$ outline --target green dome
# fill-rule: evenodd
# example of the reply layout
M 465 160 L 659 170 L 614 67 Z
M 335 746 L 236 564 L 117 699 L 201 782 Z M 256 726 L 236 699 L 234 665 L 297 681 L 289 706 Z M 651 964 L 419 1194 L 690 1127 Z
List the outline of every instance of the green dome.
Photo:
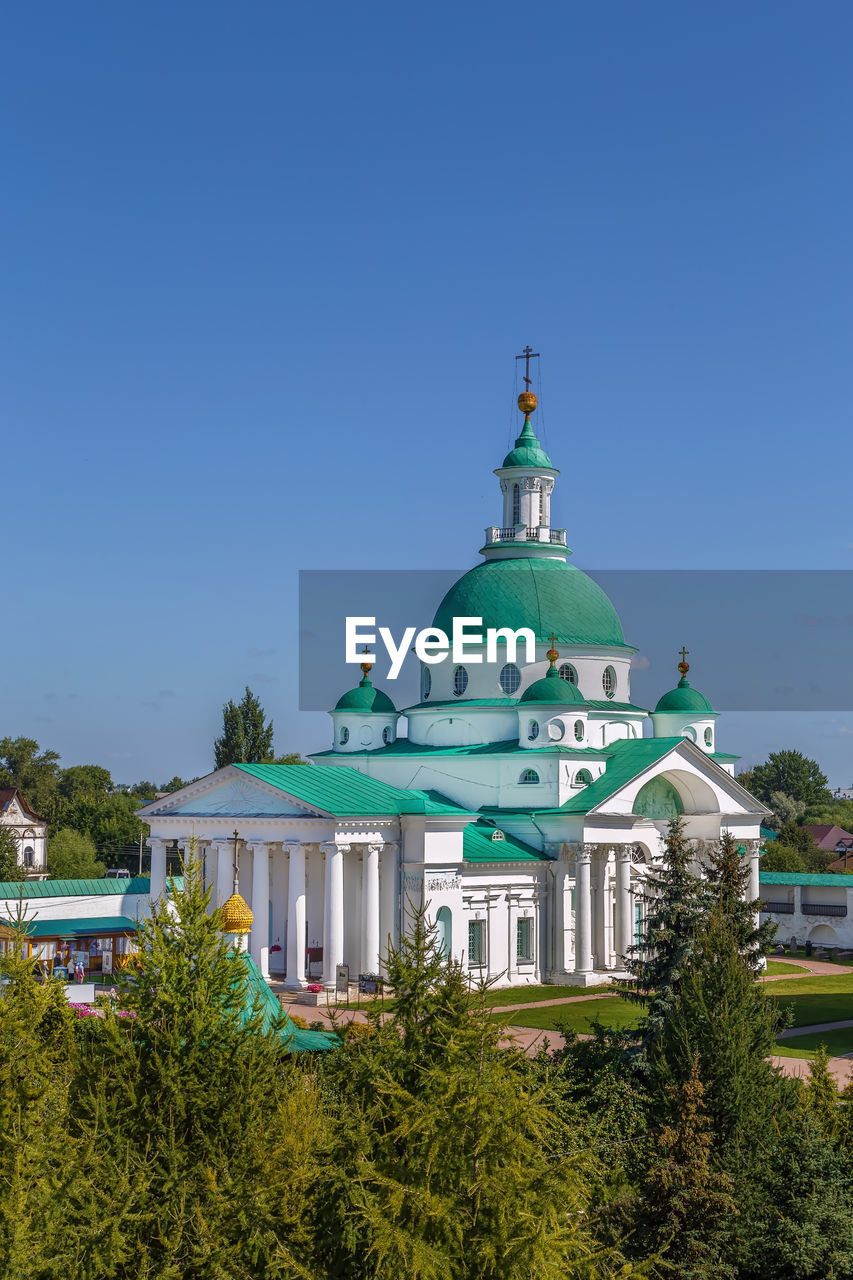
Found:
M 704 695 L 691 687 L 686 677 L 682 677 L 676 688 L 664 694 L 659 700 L 654 712 L 670 712 L 679 713 L 683 712 L 708 714 L 715 715 L 712 706 Z
M 451 635 L 454 616 L 482 617 L 484 628 L 511 628 L 532 627 L 538 641 L 546 641 L 553 631 L 558 644 L 624 645 L 624 636 L 618 615 L 604 591 L 578 568 L 559 559 L 519 557 L 485 562 L 470 570 L 451 587 L 438 607 L 433 625 Z
M 515 448 L 505 457 L 502 467 L 529 467 L 554 469 L 551 460 L 541 447 L 540 442 L 533 431 L 527 418 L 521 433 L 515 442 Z
M 584 699 L 577 686 L 561 678 L 556 668 L 552 665 L 544 677 L 534 683 L 522 694 L 521 703 L 538 702 L 542 703 L 566 705 L 576 705 L 584 703 Z
M 356 688 L 350 690 L 341 696 L 335 707 L 335 711 L 352 710 L 364 713 L 386 713 L 397 714 L 393 703 L 386 693 L 375 688 L 366 675 Z

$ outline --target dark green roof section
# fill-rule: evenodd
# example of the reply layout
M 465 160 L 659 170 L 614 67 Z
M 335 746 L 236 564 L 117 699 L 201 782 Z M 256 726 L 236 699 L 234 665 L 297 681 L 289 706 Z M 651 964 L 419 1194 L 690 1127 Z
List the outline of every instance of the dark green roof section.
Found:
M 596 700 L 587 700 L 585 704 L 587 708 L 592 710 L 601 711 L 636 713 L 648 715 L 648 710 L 630 703 L 625 703 L 613 701 L 605 699 L 598 699 Z
M 150 877 L 136 877 L 126 878 L 68 879 L 51 879 L 40 881 L 10 882 L 0 882 L 0 899 L 30 899 L 73 896 L 148 894 L 150 890 Z
M 444 813 L 467 814 L 471 812 L 436 792 L 400 789 L 365 775 L 350 767 L 299 765 L 253 764 L 239 763 L 234 766 L 306 804 L 336 816 L 394 816 L 406 813 L 440 814 Z
M 523 693 L 520 700 L 522 704 L 535 703 L 578 706 L 584 705 L 584 699 L 576 685 L 561 678 L 555 666 L 551 665 L 545 676 L 531 684 Z
M 830 886 L 844 888 L 853 887 L 853 880 L 845 873 L 834 874 L 766 872 L 759 869 L 759 879 L 760 885 L 819 886 Z
M 424 701 L 404 709 L 403 714 L 412 711 L 423 709 L 436 709 L 470 707 L 474 706 L 503 707 L 514 709 L 517 705 L 517 699 L 510 697 L 497 697 L 482 699 L 460 699 L 452 701 Z
M 50 919 L 25 918 L 23 923 L 27 937 L 32 939 L 53 938 L 92 937 L 114 933 L 133 934 L 137 931 L 137 922 L 125 916 L 91 917 Z M 7 918 L 0 923 L 13 928 L 16 920 Z
M 256 1010 L 261 1014 L 263 1030 L 269 1033 L 283 1015 L 286 1023 L 279 1033 L 286 1047 L 291 1051 L 323 1051 L 331 1049 L 340 1043 L 338 1037 L 332 1033 L 311 1031 L 295 1027 L 290 1017 L 264 979 L 256 964 L 247 953 L 239 953 L 246 968 L 247 980 L 246 1002 L 241 1017 L 244 1024 L 252 1017 Z
M 738 755 L 724 752 L 713 752 L 709 753 L 710 758 L 719 761 L 736 761 L 742 758 Z
M 374 687 L 366 674 L 358 686 L 343 694 L 336 704 L 335 710 L 353 710 L 363 713 L 397 714 L 394 704 L 388 695 L 383 691 Z
M 550 459 L 543 449 L 530 423 L 529 418 L 525 418 L 522 430 L 515 442 L 514 448 L 504 459 L 502 467 L 530 467 L 538 469 L 554 469 Z
M 467 863 L 550 861 L 545 853 L 526 844 L 504 831 L 499 824 L 495 825 L 484 821 L 479 821 L 465 827 L 463 839 L 463 856 Z
M 551 812 L 584 814 L 596 807 L 649 767 L 661 759 L 685 740 L 681 738 L 669 738 L 661 739 L 650 738 L 646 739 L 625 740 L 612 744 L 608 750 L 608 758 L 605 772 L 564 804 Z
M 447 592 L 435 615 L 434 625 L 451 634 L 454 617 L 469 616 L 482 618 L 482 628 L 532 628 L 539 642 L 547 642 L 553 631 L 557 643 L 625 646 L 624 636 L 617 612 L 605 593 L 592 579 L 575 566 L 563 560 L 522 556 L 485 562 L 468 571 Z
M 590 748 L 570 747 L 558 742 L 536 747 L 522 747 L 516 738 L 489 743 L 464 746 L 435 746 L 413 743 L 404 738 L 381 748 L 368 751 L 342 753 L 333 749 L 311 754 L 313 758 L 330 758 L 345 759 L 349 757 L 372 758 L 398 755 L 443 756 L 514 754 L 525 756 L 533 754 L 554 754 L 601 759 L 609 753 L 610 748 Z
M 708 699 L 700 692 L 692 687 L 684 675 L 676 687 L 660 697 L 655 709 L 655 713 L 687 713 L 711 716 L 716 715 Z

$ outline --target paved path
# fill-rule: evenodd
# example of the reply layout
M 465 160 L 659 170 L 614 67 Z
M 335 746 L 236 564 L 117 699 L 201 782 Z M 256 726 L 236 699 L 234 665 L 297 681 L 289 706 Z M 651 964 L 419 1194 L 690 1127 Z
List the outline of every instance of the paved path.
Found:
M 778 1068 L 782 1074 L 788 1077 L 808 1079 L 811 1060 L 803 1058 L 780 1056 L 772 1056 L 769 1061 Z M 846 1057 L 833 1057 L 828 1059 L 828 1070 L 835 1080 L 839 1089 L 844 1089 L 853 1080 L 853 1060 Z
M 790 1038 L 820 1032 L 853 1027 L 853 1018 L 849 1019 L 810 1025 L 801 1027 L 790 1028 L 782 1032 L 777 1038 Z
M 803 969 L 803 974 L 775 974 L 762 976 L 759 980 L 763 982 L 768 982 L 788 979 L 797 980 L 810 974 L 820 976 L 847 974 L 853 972 L 853 967 L 824 961 L 795 959 L 787 956 L 769 956 L 767 960 L 777 960 L 782 963 L 793 965 Z

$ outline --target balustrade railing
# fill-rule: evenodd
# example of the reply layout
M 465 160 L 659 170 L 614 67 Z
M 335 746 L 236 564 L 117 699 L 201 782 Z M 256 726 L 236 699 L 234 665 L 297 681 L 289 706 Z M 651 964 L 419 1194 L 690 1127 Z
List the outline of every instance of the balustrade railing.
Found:
M 794 910 L 794 904 L 790 902 L 785 902 L 763 901 L 761 905 L 761 911 L 764 912 L 782 914 L 793 914 Z
M 847 914 L 847 904 L 817 904 L 803 903 L 801 907 L 803 915 L 818 915 L 840 917 L 845 917 Z

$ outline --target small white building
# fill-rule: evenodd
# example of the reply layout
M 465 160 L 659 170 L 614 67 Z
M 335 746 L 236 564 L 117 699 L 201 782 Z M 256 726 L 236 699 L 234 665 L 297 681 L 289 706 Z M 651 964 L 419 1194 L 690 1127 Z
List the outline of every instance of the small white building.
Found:
M 760 872 L 760 893 L 763 919 L 771 918 L 777 925 L 776 941 L 787 945 L 793 940 L 800 944 L 810 941 L 814 946 L 835 947 L 853 950 L 853 875 L 837 874 Z
M 79 957 L 87 973 L 110 972 L 122 964 L 121 958 L 133 952 L 137 923 L 150 915 L 150 879 L 146 877 L 0 882 L 0 950 L 5 952 L 19 919 L 26 929 L 28 951 L 33 957 L 46 959 L 51 967 L 64 964 L 71 957 Z
M 12 832 L 18 845 L 18 862 L 26 871 L 28 876 L 38 877 L 47 873 L 47 840 L 48 824 L 28 805 L 19 789 L 0 789 L 0 823 Z

